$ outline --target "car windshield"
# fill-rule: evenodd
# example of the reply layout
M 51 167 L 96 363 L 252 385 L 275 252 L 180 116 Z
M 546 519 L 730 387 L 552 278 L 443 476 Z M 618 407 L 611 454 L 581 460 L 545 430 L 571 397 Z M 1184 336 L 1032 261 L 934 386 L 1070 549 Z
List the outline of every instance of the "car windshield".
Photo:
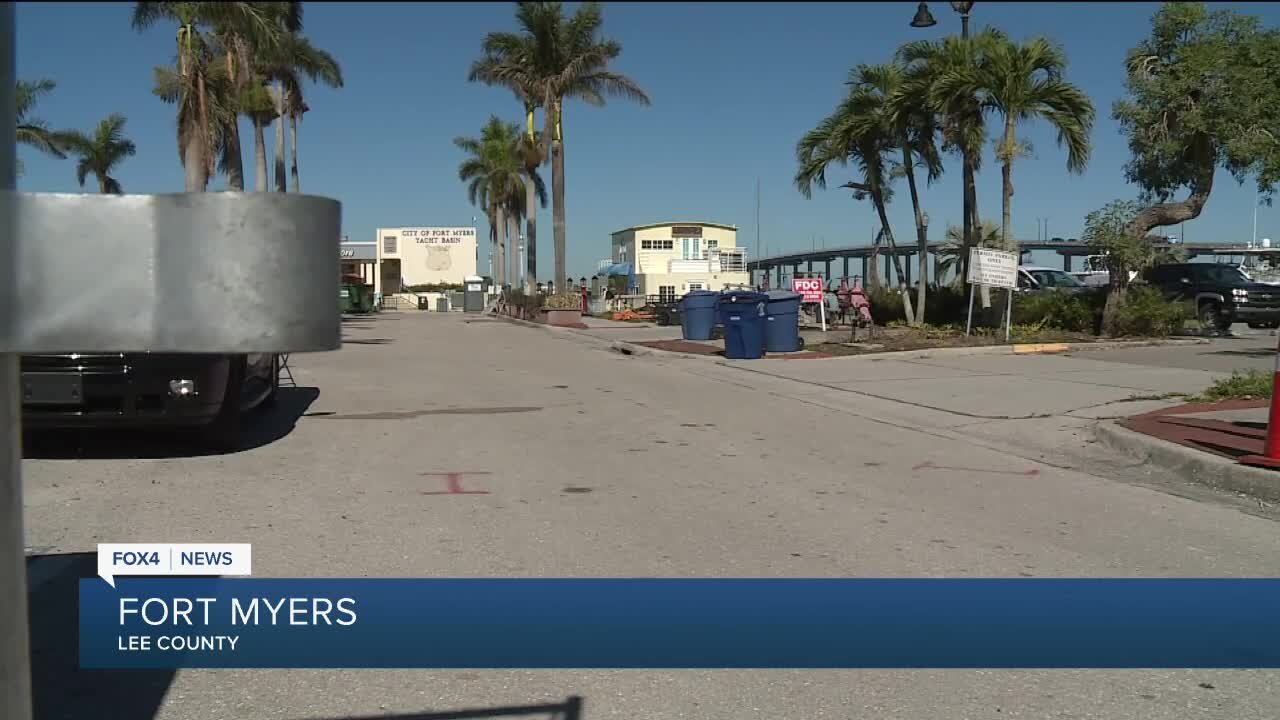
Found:
M 1249 277 L 1239 268 L 1235 266 L 1225 265 L 1205 265 L 1198 273 L 1204 281 L 1218 283 L 1231 283 L 1250 282 Z
M 1085 285 L 1080 280 L 1066 272 L 1060 270 L 1039 269 L 1029 271 L 1034 278 L 1041 287 L 1058 288 L 1067 288 L 1082 287 Z

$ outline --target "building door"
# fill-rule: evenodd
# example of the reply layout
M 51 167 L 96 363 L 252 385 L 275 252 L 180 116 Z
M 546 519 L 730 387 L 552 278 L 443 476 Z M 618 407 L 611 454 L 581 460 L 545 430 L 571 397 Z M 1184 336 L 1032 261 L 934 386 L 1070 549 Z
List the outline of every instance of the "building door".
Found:
M 682 238 L 682 260 L 698 260 L 702 259 L 701 254 L 701 238 Z

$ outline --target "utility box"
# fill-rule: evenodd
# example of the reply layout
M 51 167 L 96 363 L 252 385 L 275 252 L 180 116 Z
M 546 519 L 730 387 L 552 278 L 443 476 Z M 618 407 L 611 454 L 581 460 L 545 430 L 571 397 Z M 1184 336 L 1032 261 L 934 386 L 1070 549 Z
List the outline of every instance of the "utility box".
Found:
M 436 307 L 436 311 L 446 313 L 449 311 L 450 307 L 449 299 L 447 295 L 443 295 L 437 298 Z
M 483 312 L 485 305 L 485 284 L 482 278 L 478 276 L 467 276 L 464 280 L 465 286 L 463 308 L 464 312 Z

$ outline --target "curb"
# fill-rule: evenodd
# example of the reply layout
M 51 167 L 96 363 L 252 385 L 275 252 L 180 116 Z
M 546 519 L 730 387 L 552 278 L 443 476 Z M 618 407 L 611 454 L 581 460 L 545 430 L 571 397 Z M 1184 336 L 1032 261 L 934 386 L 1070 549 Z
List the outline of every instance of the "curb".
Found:
M 1133 341 L 1114 341 L 1087 343 L 1046 343 L 933 348 L 914 350 L 882 352 L 873 352 L 850 355 L 838 355 L 830 359 L 847 359 L 851 358 L 868 359 L 882 358 L 889 359 L 921 359 L 936 356 L 1058 354 L 1070 352 L 1095 351 L 1160 346 L 1177 346 L 1209 344 L 1209 340 L 1196 338 L 1194 339 L 1180 339 Z
M 1135 457 L 1190 482 L 1275 503 L 1280 503 L 1280 473 L 1249 467 L 1210 453 L 1193 449 L 1125 428 L 1114 422 L 1102 422 L 1094 426 L 1095 436 L 1102 444 Z

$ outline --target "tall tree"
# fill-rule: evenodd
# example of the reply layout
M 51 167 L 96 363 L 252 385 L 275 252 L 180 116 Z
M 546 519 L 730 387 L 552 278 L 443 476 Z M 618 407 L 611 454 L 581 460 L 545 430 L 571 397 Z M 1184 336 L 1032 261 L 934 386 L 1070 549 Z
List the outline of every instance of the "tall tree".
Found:
M 115 169 L 127 158 L 136 154 L 136 145 L 124 136 L 125 116 L 114 112 L 99 123 L 90 135 L 74 132 L 66 134 L 66 147 L 79 157 L 76 168 L 77 181 L 82 188 L 91 173 L 97 179 L 100 194 L 123 194 L 123 188 L 117 179 L 111 176 Z
M 522 84 L 534 92 L 538 105 L 544 109 L 544 137 L 552 165 L 552 198 L 556 288 L 567 287 L 564 186 L 564 141 L 563 112 L 565 99 L 575 98 L 597 106 L 604 106 L 606 96 L 624 97 L 648 106 L 649 97 L 632 78 L 609 70 L 609 64 L 621 54 L 621 44 L 600 37 L 603 21 L 600 3 L 584 2 L 572 16 L 566 18 L 560 2 L 519 2 L 516 16 L 520 32 L 489 33 L 484 42 L 481 65 L 485 70 L 474 76 L 483 83 L 514 87 Z
M 520 137 L 519 153 L 525 165 L 526 209 L 526 292 L 531 291 L 537 276 L 537 235 L 536 230 L 537 190 L 532 180 L 537 174 L 537 170 L 546 160 L 548 148 L 543 135 L 535 130 L 535 113 L 540 106 L 541 96 L 533 58 L 536 49 L 530 34 L 495 33 L 485 39 L 485 56 L 472 64 L 468 77 L 471 82 L 482 81 L 488 84 L 508 87 L 523 105 L 525 114 L 525 131 Z M 541 201 L 545 208 L 545 197 Z
M 796 148 L 798 168 L 794 181 L 798 190 L 807 198 L 811 197 L 813 187 L 826 188 L 826 171 L 829 166 L 854 164 L 859 170 L 860 180 L 843 184 L 854 191 L 854 199 L 870 199 L 879 217 L 885 241 L 888 245 L 901 290 L 907 319 L 914 324 L 923 318 L 916 318 L 886 208 L 892 196 L 891 178 L 892 156 L 899 147 L 900 137 L 895 126 L 890 100 L 892 70 L 868 66 L 860 66 L 852 72 L 856 82 L 835 112 L 802 137 Z
M 285 121 L 291 117 L 294 121 L 291 125 L 296 153 L 296 118 L 308 109 L 304 99 L 304 78 L 333 87 L 342 87 L 344 83 L 341 67 L 333 55 L 315 46 L 303 35 L 295 33 L 285 37 L 275 50 L 261 54 L 259 70 L 261 78 L 275 84 L 270 90 L 276 122 L 275 162 L 274 167 L 275 187 L 276 191 L 287 191 L 285 147 Z
M 983 57 L 978 80 L 982 87 L 973 94 L 983 94 L 986 106 L 1000 115 L 1003 121 L 1003 134 L 996 147 L 996 157 L 1002 164 L 1002 246 L 1005 251 L 1017 251 L 1012 230 L 1011 205 L 1014 192 L 1012 173 L 1014 161 L 1028 146 L 1017 138 L 1017 124 L 1022 121 L 1044 118 L 1057 133 L 1058 145 L 1067 147 L 1067 169 L 1078 174 L 1086 168 L 1091 151 L 1090 138 L 1095 112 L 1091 101 L 1081 89 L 1063 79 L 1066 63 L 1065 52 L 1044 38 L 1034 38 L 1023 43 L 1006 40 L 993 42 Z
M 914 92 L 925 94 L 931 108 L 938 114 L 945 148 L 960 154 L 962 164 L 964 249 L 961 274 L 966 274 L 968 250 L 975 244 L 980 228 L 976 189 L 976 174 L 981 168 L 982 150 L 987 138 L 984 117 L 984 102 L 978 77 L 979 68 L 986 51 L 993 45 L 1006 39 L 1002 32 L 991 28 L 986 28 L 971 37 L 948 36 L 939 41 L 918 41 L 901 46 L 897 56 L 907 64 L 908 81 L 916 86 Z M 984 304 L 989 302 L 984 294 Z
M 57 86 L 53 80 L 43 79 L 32 82 L 17 81 L 15 88 L 16 124 L 16 139 L 17 143 L 29 146 L 58 159 L 65 159 L 65 133 L 51 129 L 45 120 L 32 116 L 39 97 L 52 91 Z M 20 176 L 22 168 L 19 160 L 17 171 Z
M 1216 169 L 1223 168 L 1240 183 L 1253 178 L 1259 193 L 1270 197 L 1280 176 L 1280 73 L 1280 30 L 1262 27 L 1258 18 L 1226 10 L 1208 10 L 1203 3 L 1166 3 L 1153 17 L 1150 36 L 1128 52 L 1126 59 L 1126 97 L 1113 105 L 1113 114 L 1126 134 L 1132 156 L 1125 169 L 1127 178 L 1144 190 L 1144 206 L 1130 219 L 1126 230 L 1133 239 L 1144 240 L 1152 229 L 1176 224 L 1198 217 L 1209 199 Z M 1128 273 L 1110 266 L 1110 290 L 1103 322 L 1110 325 L 1128 284 Z M 1173 199 L 1185 190 L 1184 199 Z
M 916 320 L 924 322 L 928 285 L 928 244 L 926 216 L 923 210 L 916 175 L 917 166 L 925 170 L 927 182 L 931 184 L 941 176 L 943 168 L 937 141 L 941 131 L 936 114 L 929 102 L 927 86 L 910 82 L 902 66 L 895 63 L 881 66 L 862 66 L 851 73 L 850 84 L 861 84 L 878 89 L 886 98 L 886 119 L 900 149 L 901 162 L 894 172 L 906 177 L 910 195 L 917 238 L 919 284 L 917 288 Z
M 508 251 L 515 252 L 514 245 L 507 239 L 511 236 L 508 218 L 519 218 L 524 211 L 526 170 L 519 154 L 519 130 L 517 125 L 504 122 L 496 116 L 491 116 L 481 131 L 480 138 L 455 137 L 454 145 L 468 154 L 459 167 L 459 179 L 467 183 L 469 201 L 485 210 L 489 220 L 491 236 L 494 245 L 493 268 L 495 282 L 501 286 L 511 281 L 507 273 Z M 535 189 L 535 198 L 546 203 L 545 185 L 535 169 L 530 178 Z

